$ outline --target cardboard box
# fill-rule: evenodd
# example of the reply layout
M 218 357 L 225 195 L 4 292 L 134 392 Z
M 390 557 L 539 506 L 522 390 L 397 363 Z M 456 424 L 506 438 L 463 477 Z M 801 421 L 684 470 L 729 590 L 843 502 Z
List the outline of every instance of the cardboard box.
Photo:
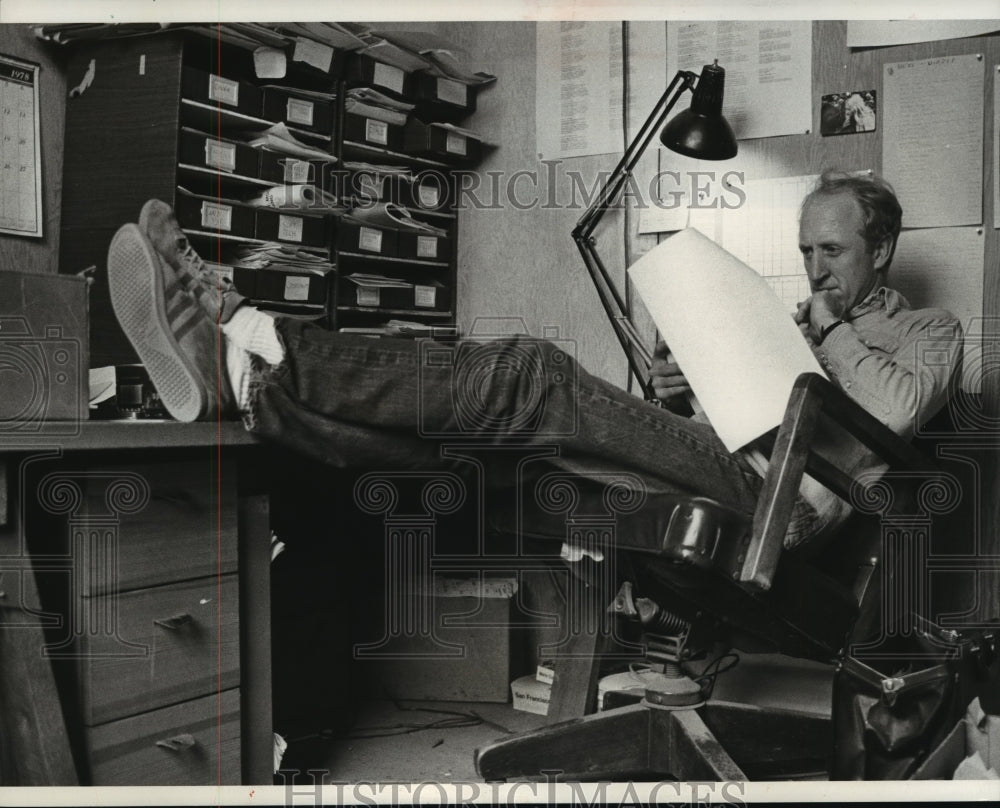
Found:
M 976 779 L 993 779 L 1000 774 L 1000 717 L 984 714 L 977 697 L 971 702 L 964 719 L 960 720 L 944 739 L 926 758 L 910 779 L 921 780 L 945 780 L 956 779 L 956 772 L 961 766 L 978 772 Z
M 394 228 L 382 228 L 341 219 L 338 223 L 337 230 L 337 240 L 338 248 L 342 251 L 375 255 L 386 257 L 396 257 L 398 233 Z
M 397 243 L 397 257 L 426 261 L 447 262 L 451 256 L 451 242 L 449 238 L 407 229 L 399 229 Z
M 416 119 L 411 119 L 403 129 L 403 153 L 426 157 L 457 165 L 466 165 L 479 162 L 482 151 L 482 144 L 480 140 L 440 124 L 434 123 L 426 124 Z
M 25 272 L 3 269 L 0 275 L 0 434 L 23 436 L 76 434 L 80 422 L 88 418 L 88 372 L 89 368 L 88 307 L 88 285 L 84 278 L 73 275 Z
M 246 144 L 220 138 L 183 127 L 180 131 L 179 146 L 179 162 L 185 164 L 251 178 L 257 178 L 259 173 L 259 157 L 255 149 Z
M 221 234 L 249 238 L 254 237 L 255 217 L 255 208 L 243 205 L 234 205 L 216 198 L 178 193 L 175 206 L 176 217 L 182 228 L 203 231 L 210 234 Z
M 352 113 L 344 113 L 344 141 L 352 142 L 392 151 L 400 151 L 403 143 L 403 128 L 398 125 Z
M 516 679 L 510 684 L 512 699 L 512 705 L 514 709 L 543 716 L 548 714 L 551 697 L 551 683 L 539 681 L 536 676 L 528 675 Z
M 325 167 L 329 164 L 321 160 L 304 160 L 267 149 L 258 149 L 259 155 L 259 169 L 258 174 L 261 179 L 281 184 L 321 184 Z
M 373 87 L 399 98 L 409 98 L 413 90 L 413 74 L 395 66 L 378 61 L 368 54 L 355 53 L 348 60 L 346 68 L 346 79 L 349 86 L 364 86 Z
M 279 87 L 263 87 L 263 117 L 269 120 L 284 122 L 291 127 L 328 135 L 332 133 L 334 128 L 334 112 L 332 103 L 302 96 Z
M 246 82 L 186 66 L 182 70 L 182 92 L 183 98 L 214 106 L 218 104 L 220 108 L 259 118 L 262 110 L 261 93 L 258 87 Z
M 261 208 L 256 210 L 254 234 L 257 239 L 290 243 L 303 246 L 322 247 L 326 245 L 326 221 L 323 217 L 298 215 L 295 213 L 283 210 Z
M 475 112 L 477 104 L 477 87 L 468 85 L 453 79 L 418 72 L 414 74 L 413 96 L 418 112 L 423 119 L 456 122 Z
M 515 578 L 499 576 L 456 578 L 434 575 L 430 588 L 430 621 L 432 636 L 400 636 L 391 638 L 381 650 L 397 658 L 372 663 L 388 696 L 400 699 L 484 702 L 507 702 L 510 697 L 509 683 L 520 671 L 521 658 L 519 644 L 513 641 L 511 627 L 517 583 Z

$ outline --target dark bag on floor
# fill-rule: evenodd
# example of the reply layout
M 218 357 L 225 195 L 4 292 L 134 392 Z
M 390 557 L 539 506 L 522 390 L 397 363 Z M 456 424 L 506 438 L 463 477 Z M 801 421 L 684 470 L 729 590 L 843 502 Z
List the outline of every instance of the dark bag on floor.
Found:
M 979 631 L 964 633 L 947 631 L 926 623 L 908 636 L 890 638 L 868 653 L 848 656 L 834 677 L 833 702 L 834 751 L 831 780 L 906 780 L 963 716 L 967 707 L 985 678 L 995 655 L 996 635 Z

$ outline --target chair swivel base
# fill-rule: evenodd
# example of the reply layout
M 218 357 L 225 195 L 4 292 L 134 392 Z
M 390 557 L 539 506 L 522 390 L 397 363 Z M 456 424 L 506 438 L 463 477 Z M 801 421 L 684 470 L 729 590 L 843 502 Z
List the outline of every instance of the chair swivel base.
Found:
M 638 703 L 574 719 L 498 740 L 476 751 L 476 771 L 487 781 L 518 780 L 542 780 L 555 774 L 559 781 L 597 781 L 601 780 L 666 778 L 714 781 L 766 779 L 794 779 L 803 775 L 822 775 L 827 771 L 832 734 L 828 717 L 791 710 L 768 709 L 738 703 L 711 702 L 694 709 L 664 709 Z

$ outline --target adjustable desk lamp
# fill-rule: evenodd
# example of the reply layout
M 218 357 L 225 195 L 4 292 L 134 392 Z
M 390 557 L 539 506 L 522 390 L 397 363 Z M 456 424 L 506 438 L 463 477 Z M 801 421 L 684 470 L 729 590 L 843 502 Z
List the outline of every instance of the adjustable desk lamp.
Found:
M 607 210 L 615 201 L 636 164 L 651 142 L 653 135 L 663 124 L 671 110 L 684 92 L 693 88 L 693 96 L 690 108 L 680 113 L 666 125 L 660 135 L 661 142 L 668 148 L 683 155 L 706 160 L 725 160 L 737 155 L 737 144 L 732 129 L 722 114 L 725 70 L 716 63 L 704 67 L 700 78 L 690 71 L 678 71 L 598 195 L 578 221 L 572 234 L 598 292 L 602 304 L 628 360 L 630 369 L 649 400 L 656 400 L 646 374 L 653 358 L 628 316 L 624 300 L 612 281 L 597 251 L 593 233 Z

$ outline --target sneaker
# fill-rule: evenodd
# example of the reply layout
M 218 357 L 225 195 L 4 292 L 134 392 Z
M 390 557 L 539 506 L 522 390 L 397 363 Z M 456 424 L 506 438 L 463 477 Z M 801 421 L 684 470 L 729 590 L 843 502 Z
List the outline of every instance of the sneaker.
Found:
M 138 222 L 139 228 L 156 250 L 174 270 L 186 291 L 194 297 L 213 322 L 220 323 L 227 322 L 245 299 L 236 290 L 232 281 L 209 268 L 193 248 L 180 226 L 170 206 L 156 198 L 146 201 L 141 211 Z
M 143 363 L 167 411 L 178 421 L 188 422 L 215 418 L 220 411 L 231 411 L 233 398 L 220 352 L 218 328 L 184 289 L 173 269 L 160 257 L 136 224 L 126 224 L 117 231 L 109 247 L 108 274 L 111 300 L 118 321 Z

